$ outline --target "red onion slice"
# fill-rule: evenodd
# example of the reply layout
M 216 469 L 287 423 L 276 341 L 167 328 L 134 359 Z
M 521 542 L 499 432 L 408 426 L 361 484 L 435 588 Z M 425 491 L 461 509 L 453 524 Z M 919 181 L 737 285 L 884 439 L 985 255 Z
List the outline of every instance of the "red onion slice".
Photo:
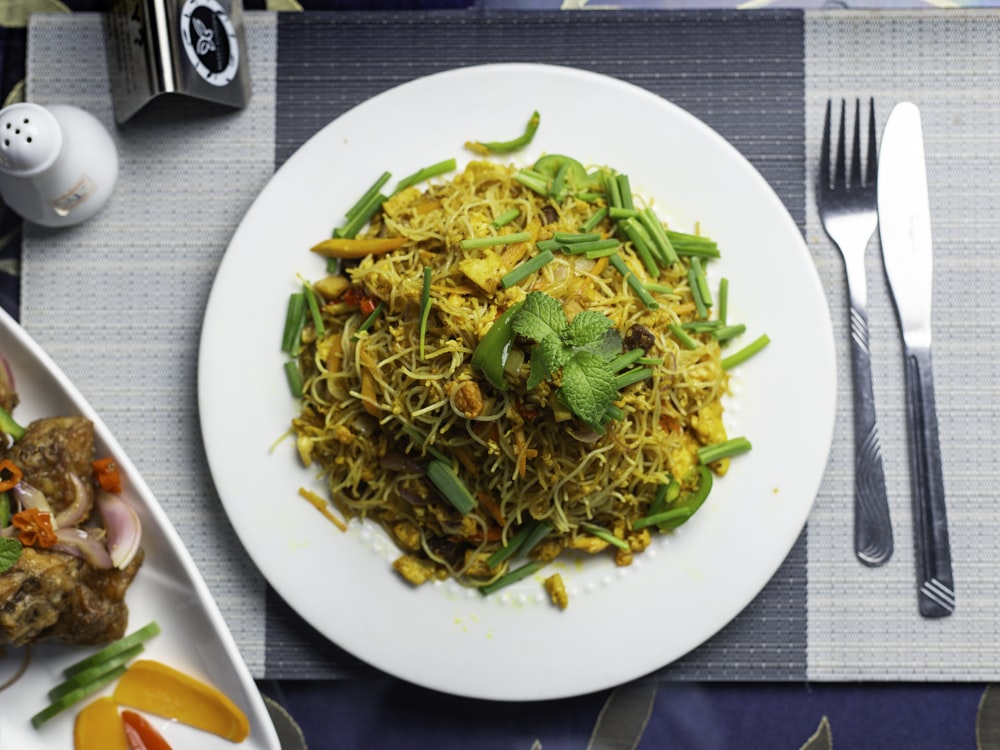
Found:
M 56 529 L 57 541 L 51 549 L 74 555 L 81 558 L 98 569 L 110 569 L 114 563 L 107 549 L 102 541 L 92 536 L 85 530 L 75 527 Z
M 107 548 L 113 565 L 120 569 L 126 567 L 133 559 L 139 550 L 141 541 L 141 524 L 137 514 L 122 498 L 104 491 L 98 493 L 96 502 L 107 529 Z
M 13 487 L 12 492 L 15 500 L 19 505 L 22 510 L 34 508 L 51 513 L 51 507 L 46 496 L 39 490 L 26 482 L 21 481 Z
M 68 477 L 74 489 L 74 502 L 55 516 L 55 524 L 57 528 L 76 526 L 84 519 L 93 507 L 94 501 L 94 495 L 93 488 L 87 483 L 83 481 L 74 473 L 69 473 Z

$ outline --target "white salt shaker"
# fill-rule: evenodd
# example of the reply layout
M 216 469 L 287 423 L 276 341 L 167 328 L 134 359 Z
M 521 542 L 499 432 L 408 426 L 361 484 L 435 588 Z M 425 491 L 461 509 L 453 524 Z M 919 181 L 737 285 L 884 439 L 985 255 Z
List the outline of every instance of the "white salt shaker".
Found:
M 0 110 L 0 194 L 7 206 L 27 221 L 49 227 L 63 227 L 77 224 L 91 217 L 106 203 L 114 188 L 118 173 L 118 155 L 113 139 L 100 121 L 84 110 L 68 105 L 52 105 L 45 107 L 32 103 L 16 103 Z

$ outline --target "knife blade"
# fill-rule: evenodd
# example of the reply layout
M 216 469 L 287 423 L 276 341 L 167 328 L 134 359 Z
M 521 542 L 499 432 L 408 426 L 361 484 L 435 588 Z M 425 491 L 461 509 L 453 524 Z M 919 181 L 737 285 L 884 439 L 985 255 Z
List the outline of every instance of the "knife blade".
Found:
M 948 616 L 955 610 L 955 597 L 931 359 L 931 302 L 933 265 L 930 211 L 920 110 L 912 102 L 901 102 L 893 108 L 885 127 L 878 159 L 877 201 L 883 261 L 902 332 L 915 542 L 917 561 L 919 612 L 926 617 Z

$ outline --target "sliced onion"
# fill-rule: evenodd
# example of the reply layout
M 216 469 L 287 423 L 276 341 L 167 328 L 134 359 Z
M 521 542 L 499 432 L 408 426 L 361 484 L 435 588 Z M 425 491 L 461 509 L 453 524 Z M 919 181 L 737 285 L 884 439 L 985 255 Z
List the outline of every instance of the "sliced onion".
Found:
M 85 530 L 77 527 L 56 529 L 57 542 L 51 548 L 81 558 L 98 569 L 111 569 L 113 562 L 107 548 L 102 541 L 91 535 Z
M 21 481 L 13 487 L 12 491 L 14 498 L 18 503 L 22 510 L 34 508 L 51 513 L 51 506 L 46 496 L 38 489 L 24 481 Z
M 16 405 L 18 399 L 16 391 L 16 386 L 13 371 L 6 357 L 0 354 L 0 402 L 10 401 Z
M 591 428 L 586 426 L 576 429 L 568 428 L 567 430 L 568 434 L 580 443 L 590 444 L 598 441 L 603 436 Z
M 94 493 L 92 487 L 83 481 L 74 473 L 70 472 L 68 476 L 74 491 L 73 503 L 55 516 L 55 523 L 57 528 L 74 526 L 80 523 L 90 511 L 94 504 Z
M 114 566 L 120 569 L 126 567 L 133 559 L 139 550 L 141 541 L 141 525 L 138 515 L 122 498 L 104 491 L 98 493 L 96 502 L 107 529 L 107 548 Z

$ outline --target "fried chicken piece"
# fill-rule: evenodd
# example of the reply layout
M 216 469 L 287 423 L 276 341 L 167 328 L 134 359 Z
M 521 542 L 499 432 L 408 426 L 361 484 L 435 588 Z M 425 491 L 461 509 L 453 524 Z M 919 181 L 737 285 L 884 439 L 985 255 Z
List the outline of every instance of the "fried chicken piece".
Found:
M 20 646 L 48 639 L 56 639 L 70 644 L 95 645 L 118 639 L 124 634 L 128 623 L 128 610 L 125 600 L 126 592 L 142 563 L 142 549 L 125 569 L 99 569 L 81 558 L 58 550 L 25 546 L 15 565 L 0 574 L 0 645 Z M 5 455 L 23 471 L 23 480 L 44 493 L 53 511 L 57 513 L 72 504 L 77 494 L 71 475 L 93 486 L 94 430 L 91 421 L 80 417 L 53 417 L 37 420 L 28 426 L 25 435 L 14 444 Z
M 71 472 L 86 483 L 92 480 L 92 462 L 94 458 L 94 435 L 93 424 L 83 417 L 51 417 L 37 420 L 28 425 L 25 435 L 12 446 L 6 456 L 23 471 L 23 480 L 43 493 L 56 513 L 70 506 L 77 496 L 68 476 Z
M 0 576 L 0 644 L 18 646 L 50 639 L 81 645 L 98 645 L 124 636 L 128 621 L 128 609 L 124 601 L 126 592 L 142 562 L 142 549 L 125 569 L 99 570 L 81 559 L 62 552 L 25 547 L 17 563 Z

